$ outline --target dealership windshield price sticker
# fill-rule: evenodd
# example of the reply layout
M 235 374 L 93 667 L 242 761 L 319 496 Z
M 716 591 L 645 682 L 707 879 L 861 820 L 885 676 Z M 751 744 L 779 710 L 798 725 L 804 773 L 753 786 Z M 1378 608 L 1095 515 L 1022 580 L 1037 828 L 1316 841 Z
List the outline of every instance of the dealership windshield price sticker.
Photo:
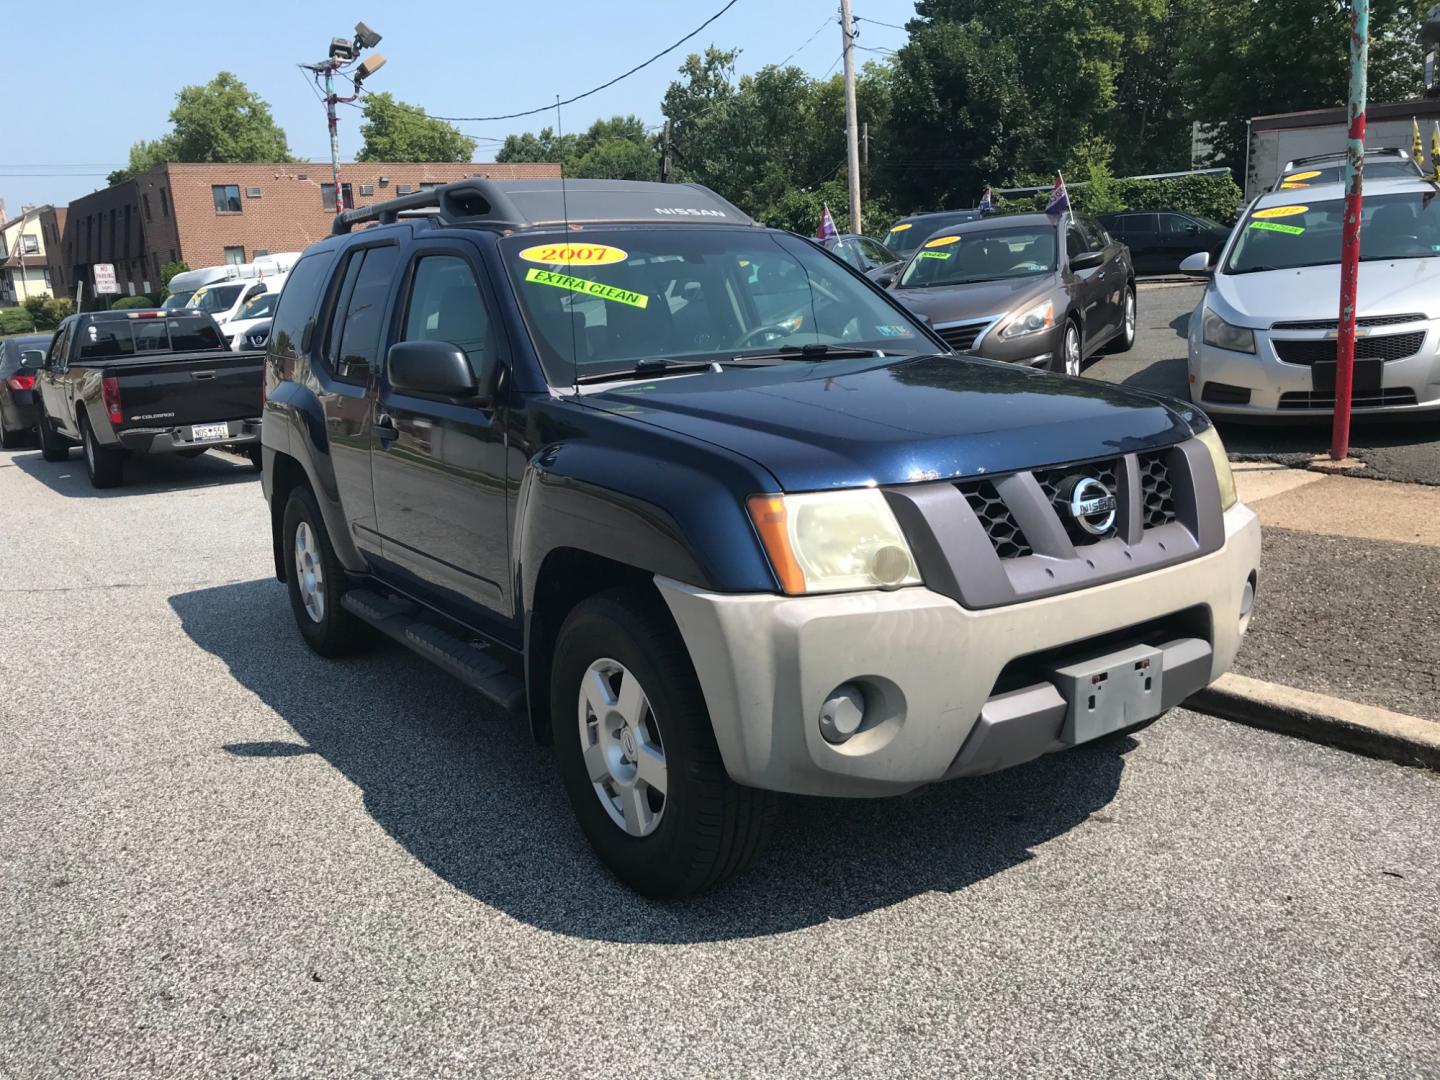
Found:
M 948 260 L 953 253 L 940 251 L 922 251 L 917 257 L 923 259 L 937 259 Z
M 647 308 L 649 298 L 646 294 L 564 274 L 531 268 L 524 277 L 526 282 L 546 285 L 592 296 L 608 301 L 638 308 Z
M 571 265 L 594 266 L 612 264 L 628 259 L 628 253 L 619 248 L 601 244 L 585 243 L 553 243 L 529 247 L 519 252 L 519 257 L 528 262 L 552 265 Z
M 1306 230 L 1302 227 L 1286 225 L 1280 223 L 1265 221 L 1253 221 L 1248 225 L 1251 229 L 1282 233 L 1289 235 L 1302 235 Z
M 1305 205 L 1292 205 L 1288 206 L 1279 206 L 1256 210 L 1251 216 L 1255 219 L 1268 219 L 1289 217 L 1307 212 L 1310 208 Z
M 946 236 L 929 240 L 925 245 L 926 248 L 936 248 L 946 246 L 960 242 L 961 238 L 958 236 Z

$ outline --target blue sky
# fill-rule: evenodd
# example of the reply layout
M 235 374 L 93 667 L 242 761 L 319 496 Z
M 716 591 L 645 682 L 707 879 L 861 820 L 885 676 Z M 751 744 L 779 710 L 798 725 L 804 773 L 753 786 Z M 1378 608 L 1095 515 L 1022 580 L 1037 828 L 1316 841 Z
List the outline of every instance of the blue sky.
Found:
M 328 159 L 324 112 L 296 63 L 323 58 L 331 37 L 349 35 L 356 20 L 363 20 L 385 37 L 378 49 L 389 62 L 369 84 L 442 116 L 488 116 L 535 107 L 604 82 L 675 41 L 723 6 L 724 0 L 555 0 L 498 3 L 440 1 L 400 3 L 255 0 L 229 4 L 118 4 L 110 0 L 33 3 L 5 0 L 0 23 L 8 106 L 0 127 L 0 195 L 13 215 L 22 203 L 64 203 L 104 185 L 104 174 L 126 161 L 132 142 L 164 133 L 176 90 L 186 84 L 207 82 L 219 69 L 232 71 L 269 102 L 297 157 Z M 566 130 L 580 130 L 598 116 L 631 113 L 658 123 L 660 98 L 686 53 L 711 45 L 742 48 L 741 73 L 786 60 L 817 76 L 839 68 L 838 0 L 739 0 L 734 7 L 690 42 L 620 84 L 562 110 Z M 913 15 L 913 0 L 852 0 L 863 46 L 892 49 L 905 42 L 902 31 L 864 22 L 864 17 L 900 25 Z M 475 159 L 488 161 L 504 135 L 554 123 L 553 109 L 547 114 L 506 122 L 456 124 L 468 134 L 482 137 Z M 347 160 L 359 149 L 359 112 L 342 108 L 341 152 Z M 884 53 L 861 52 L 856 59 L 879 59 Z

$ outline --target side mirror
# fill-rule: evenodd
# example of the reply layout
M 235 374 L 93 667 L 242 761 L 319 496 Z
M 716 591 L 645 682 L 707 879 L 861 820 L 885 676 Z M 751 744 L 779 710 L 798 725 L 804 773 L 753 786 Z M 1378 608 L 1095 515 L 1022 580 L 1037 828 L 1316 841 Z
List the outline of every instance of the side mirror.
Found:
M 1095 251 L 1085 251 L 1070 258 L 1069 263 L 1070 269 L 1076 272 L 1095 268 L 1101 265 L 1104 260 L 1103 252 Z
M 1213 273 L 1208 252 L 1197 252 L 1183 259 L 1179 266 L 1180 272 L 1192 277 L 1205 278 L 1211 277 Z
M 479 385 L 465 352 L 452 343 L 441 341 L 407 341 L 392 345 L 387 356 L 387 375 L 392 388 L 401 392 L 451 398 L 475 398 L 479 392 Z
M 893 272 L 886 272 L 876 276 L 874 280 L 879 287 L 887 289 L 893 285 L 895 278 Z
M 1201 231 L 1199 225 L 1192 223 L 1187 226 L 1186 231 L 1188 235 L 1198 235 Z

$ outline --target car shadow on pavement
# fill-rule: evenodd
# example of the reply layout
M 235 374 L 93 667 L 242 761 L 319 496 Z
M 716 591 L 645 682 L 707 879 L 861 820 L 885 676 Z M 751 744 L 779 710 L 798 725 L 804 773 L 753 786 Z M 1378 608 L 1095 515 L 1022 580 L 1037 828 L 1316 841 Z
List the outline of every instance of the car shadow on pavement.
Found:
M 292 757 L 314 751 L 360 789 L 367 812 L 384 831 L 433 873 L 458 890 L 537 928 L 588 939 L 642 943 L 681 943 L 744 938 L 795 930 L 880 909 L 931 891 L 957 892 L 1033 857 L 1034 849 L 1076 827 L 1114 798 L 1133 739 L 1121 739 L 1056 755 L 996 775 L 940 785 L 904 798 L 875 800 L 786 799 L 769 850 L 744 876 L 719 891 L 681 904 L 659 904 L 639 897 L 611 878 L 593 857 L 577 826 L 546 747 L 535 745 L 523 723 L 500 718 L 482 699 L 398 646 L 383 644 L 356 658 L 327 662 L 309 651 L 294 628 L 285 587 L 274 580 L 256 580 L 178 594 L 169 599 L 188 636 L 295 730 L 298 741 L 231 742 L 222 749 L 234 758 L 234 784 L 244 785 L 249 769 L 287 769 Z
M 1121 385 L 1163 394 L 1181 400 L 1188 400 L 1188 371 L 1186 357 L 1157 360 L 1127 376 L 1121 381 Z
M 112 498 L 255 481 L 260 477 L 247 459 L 211 451 L 197 458 L 185 459 L 175 455 L 133 456 L 124 461 L 124 484 L 112 489 L 97 489 L 92 486 L 86 473 L 86 464 L 76 449 L 65 462 L 46 462 L 38 451 L 9 454 L 9 462 L 59 495 L 77 498 Z M 0 457 L 0 467 L 8 463 Z

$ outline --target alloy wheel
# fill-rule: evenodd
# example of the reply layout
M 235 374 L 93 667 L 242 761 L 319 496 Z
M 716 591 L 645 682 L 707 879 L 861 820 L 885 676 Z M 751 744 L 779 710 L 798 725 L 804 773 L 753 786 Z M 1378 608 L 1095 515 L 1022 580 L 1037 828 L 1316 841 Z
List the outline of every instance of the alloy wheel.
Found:
M 1067 326 L 1064 336 L 1063 347 L 1065 371 L 1067 375 L 1077 376 L 1081 375 L 1081 347 L 1079 334 L 1073 323 Z
M 666 757 L 657 723 L 648 698 L 637 677 L 618 661 L 602 657 L 591 664 L 582 678 L 578 698 L 579 735 L 586 772 L 598 799 L 614 823 L 632 837 L 649 836 L 658 827 L 666 805 L 667 778 Z
M 301 521 L 296 527 L 294 544 L 295 548 L 295 570 L 300 596 L 307 615 L 316 623 L 321 623 L 325 614 L 325 601 L 323 564 L 315 532 L 307 522 Z

